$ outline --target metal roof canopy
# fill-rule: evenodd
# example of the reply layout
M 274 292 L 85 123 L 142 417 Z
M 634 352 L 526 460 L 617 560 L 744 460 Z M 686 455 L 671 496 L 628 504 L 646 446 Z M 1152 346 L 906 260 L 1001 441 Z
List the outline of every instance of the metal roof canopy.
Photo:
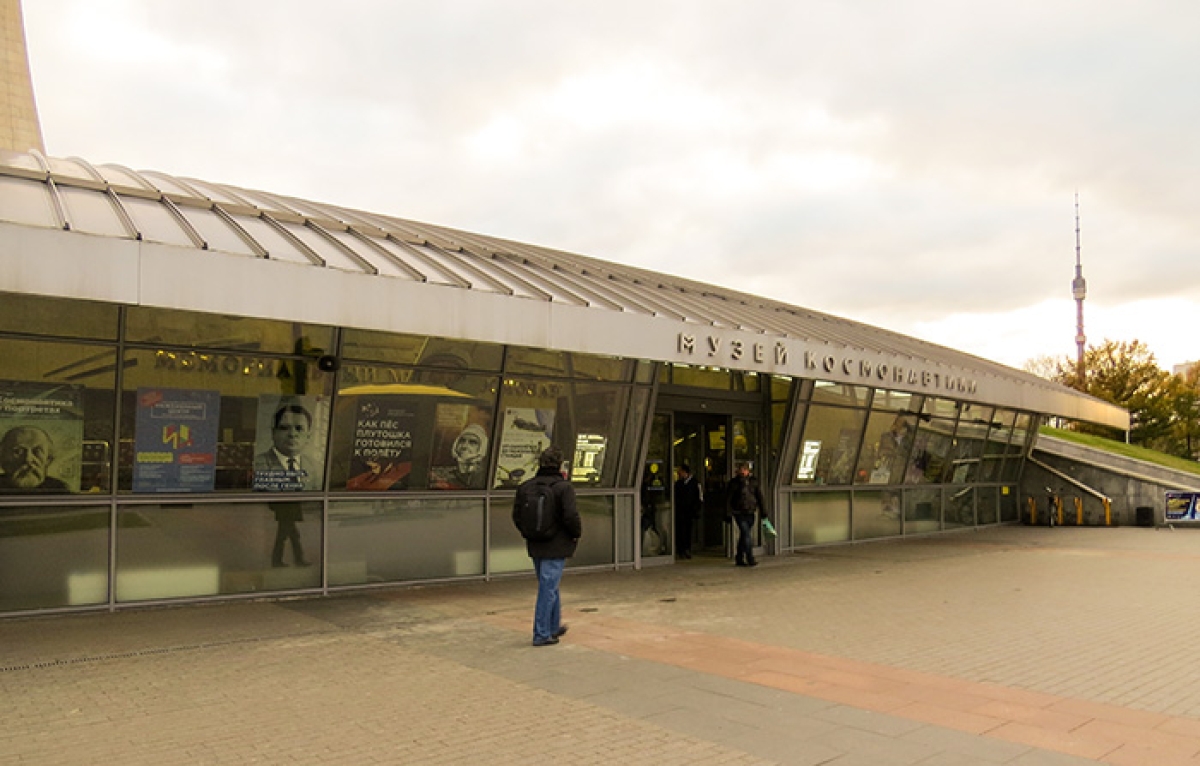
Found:
M 27 153 L 0 151 L 0 290 L 456 338 L 848 382 L 1022 409 L 1128 429 L 1125 410 L 1004 365 L 869 325 L 712 285 L 566 252 L 360 211 L 164 174 Z

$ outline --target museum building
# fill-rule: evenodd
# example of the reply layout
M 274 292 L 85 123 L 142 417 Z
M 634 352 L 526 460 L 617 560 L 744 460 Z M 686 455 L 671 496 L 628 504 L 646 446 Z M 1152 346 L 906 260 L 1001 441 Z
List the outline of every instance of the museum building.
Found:
M 159 173 L 46 156 L 35 150 L 0 155 L 0 613 L 106 608 L 168 601 L 292 594 L 528 572 L 532 568 L 510 519 L 515 486 L 534 471 L 540 449 L 562 447 L 584 521 L 584 536 L 571 568 L 633 567 L 676 562 L 670 491 L 675 467 L 690 464 L 706 494 L 690 543 L 697 555 L 728 556 L 724 488 L 737 462 L 749 462 L 759 477 L 778 536 L 758 541 L 766 555 L 783 555 L 798 548 L 1014 522 L 1019 515 L 1018 481 L 1040 420 L 1050 415 L 1128 428 L 1126 411 L 1023 372 L 883 329 L 712 285 L 569 253 L 382 215 Z
M 338 590 L 524 574 L 533 570 L 511 518 L 515 487 L 534 472 L 541 450 L 557 445 L 578 495 L 584 533 L 571 569 L 687 565 L 679 551 L 718 560 L 731 554 L 725 488 L 737 463 L 747 462 L 761 482 L 774 531 L 758 529 L 761 552 L 779 556 L 806 547 L 995 525 L 1018 520 L 1020 475 L 1043 417 L 1056 416 L 1128 429 L 1126 411 L 1018 370 L 885 330 L 733 290 L 584 256 L 388 216 L 170 175 L 45 156 L 28 69 L 18 0 L 0 0 L 0 38 L 9 54 L 0 91 L 0 616 L 248 597 L 328 594 Z M 682 549 L 673 521 L 671 480 L 686 463 L 704 489 L 703 509 Z

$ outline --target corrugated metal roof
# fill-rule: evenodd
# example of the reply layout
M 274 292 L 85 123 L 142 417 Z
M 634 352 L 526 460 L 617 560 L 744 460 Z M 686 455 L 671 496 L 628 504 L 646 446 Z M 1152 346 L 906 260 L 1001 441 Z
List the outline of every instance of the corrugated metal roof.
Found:
M 1054 391 L 1054 399 L 1091 399 L 1019 370 L 884 329 L 730 289 L 572 253 L 409 220 L 221 184 L 110 165 L 93 166 L 81 158 L 48 158 L 38 153 L 0 152 L 0 220 L 24 226 L 40 227 L 227 253 L 252 258 L 523 299 L 670 320 L 692 330 L 703 327 L 744 332 L 767 339 L 803 341 L 806 345 L 902 362 L 1000 379 L 1011 385 Z M 1088 406 L 1112 425 L 1124 416 L 1116 408 Z M 1046 408 L 1049 414 L 1078 415 Z

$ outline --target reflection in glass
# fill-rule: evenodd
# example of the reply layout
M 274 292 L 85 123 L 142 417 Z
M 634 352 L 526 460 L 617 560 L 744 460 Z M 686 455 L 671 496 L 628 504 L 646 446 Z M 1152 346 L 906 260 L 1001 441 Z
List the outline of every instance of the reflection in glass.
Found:
M 814 382 L 811 398 L 814 403 L 835 404 L 849 406 L 865 406 L 871 391 L 870 387 L 823 381 L 818 380 Z
M 1000 489 L 1000 518 L 1001 522 L 1014 522 L 1018 520 L 1018 494 L 1015 486 L 1004 485 Z
M 917 534 L 938 531 L 941 527 L 941 501 L 942 490 L 938 488 L 906 490 L 904 494 L 904 512 L 905 516 L 904 527 L 905 534 Z
M 478 575 L 483 574 L 484 502 L 482 498 L 390 498 L 375 500 L 352 500 L 331 502 L 329 516 L 328 581 L 330 585 L 350 585 Z M 493 523 L 512 527 L 510 504 L 499 503 L 493 506 L 499 510 Z
M 0 293 L 0 331 L 37 335 L 115 340 L 117 336 L 118 309 L 116 305 L 96 302 L 43 297 L 16 293 Z
M 615 486 L 617 473 L 617 449 L 621 442 L 630 390 L 629 386 L 584 382 L 574 383 L 573 402 L 573 422 L 568 424 L 574 434 L 574 447 L 570 470 L 571 481 L 575 484 L 609 488 Z
M 125 602 L 311 588 L 320 586 L 322 506 L 320 502 L 271 502 L 232 504 L 155 504 L 126 506 L 118 509 L 116 580 L 116 601 Z M 288 547 L 287 561 L 272 566 L 281 529 L 290 538 L 294 529 L 296 545 Z
M 614 552 L 613 531 L 614 513 L 613 508 L 614 498 L 610 496 L 583 496 L 577 498 L 577 505 L 582 521 L 582 536 L 575 554 L 567 563 L 567 568 L 613 564 Z
M 817 484 L 842 485 L 851 483 L 865 413 L 861 410 L 814 405 L 809 410 L 802 438 L 801 453 L 794 481 L 799 484 Z
M 729 391 L 733 389 L 733 377 L 731 371 L 725 369 L 679 364 L 669 365 L 670 381 L 673 385 Z
M 820 493 L 794 493 L 791 497 L 792 544 L 796 546 L 849 541 L 850 537 L 850 497 L 848 492 L 822 492 Z
M 854 479 L 854 484 L 898 484 L 903 480 L 906 461 L 916 427 L 916 416 L 902 412 L 872 411 L 869 417 Z
M 197 349 L 223 350 L 236 355 L 260 353 L 289 354 L 314 354 L 331 353 L 333 337 L 332 329 L 325 326 L 139 306 L 129 306 L 126 310 L 126 340 L 135 343 L 153 343 Z M 233 364 L 223 357 L 214 362 L 219 367 L 237 367 L 258 360 L 236 357 Z
M 944 513 L 944 529 L 950 529 L 975 525 L 975 489 L 971 487 L 951 487 L 946 490 L 946 505 Z
M 500 421 L 500 435 L 493 486 L 513 489 L 536 474 L 540 452 L 552 446 L 559 446 L 565 455 L 574 455 L 575 447 L 570 429 L 570 384 L 565 381 L 544 381 L 505 377 L 501 390 Z
M 860 540 L 900 535 L 902 528 L 901 516 L 902 512 L 901 501 L 901 494 L 899 490 L 887 490 L 883 491 L 856 491 L 853 496 L 853 540 Z
M 499 371 L 504 349 L 501 345 L 422 336 L 353 329 L 344 329 L 342 336 L 342 356 L 351 359 L 466 370 Z M 395 382 L 385 380 L 375 381 L 363 380 L 359 382 Z
M 0 612 L 108 603 L 109 508 L 105 506 L 74 507 L 31 506 L 0 509 Z
M 977 502 L 978 525 L 997 524 L 998 514 L 999 488 L 992 486 L 977 487 L 978 504 Z
M 922 418 L 919 423 L 905 476 L 905 484 L 940 483 L 947 470 L 948 458 L 953 442 L 954 421 L 939 418 Z

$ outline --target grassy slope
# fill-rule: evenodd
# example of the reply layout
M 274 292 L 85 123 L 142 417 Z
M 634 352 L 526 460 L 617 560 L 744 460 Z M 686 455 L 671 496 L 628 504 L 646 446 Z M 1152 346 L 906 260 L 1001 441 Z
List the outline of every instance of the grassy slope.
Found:
M 1046 427 L 1041 427 L 1039 433 L 1077 443 L 1123 456 L 1194 474 L 1200 475 L 1200 463 L 1182 458 L 1169 455 L 1145 448 L 1092 435 Z

